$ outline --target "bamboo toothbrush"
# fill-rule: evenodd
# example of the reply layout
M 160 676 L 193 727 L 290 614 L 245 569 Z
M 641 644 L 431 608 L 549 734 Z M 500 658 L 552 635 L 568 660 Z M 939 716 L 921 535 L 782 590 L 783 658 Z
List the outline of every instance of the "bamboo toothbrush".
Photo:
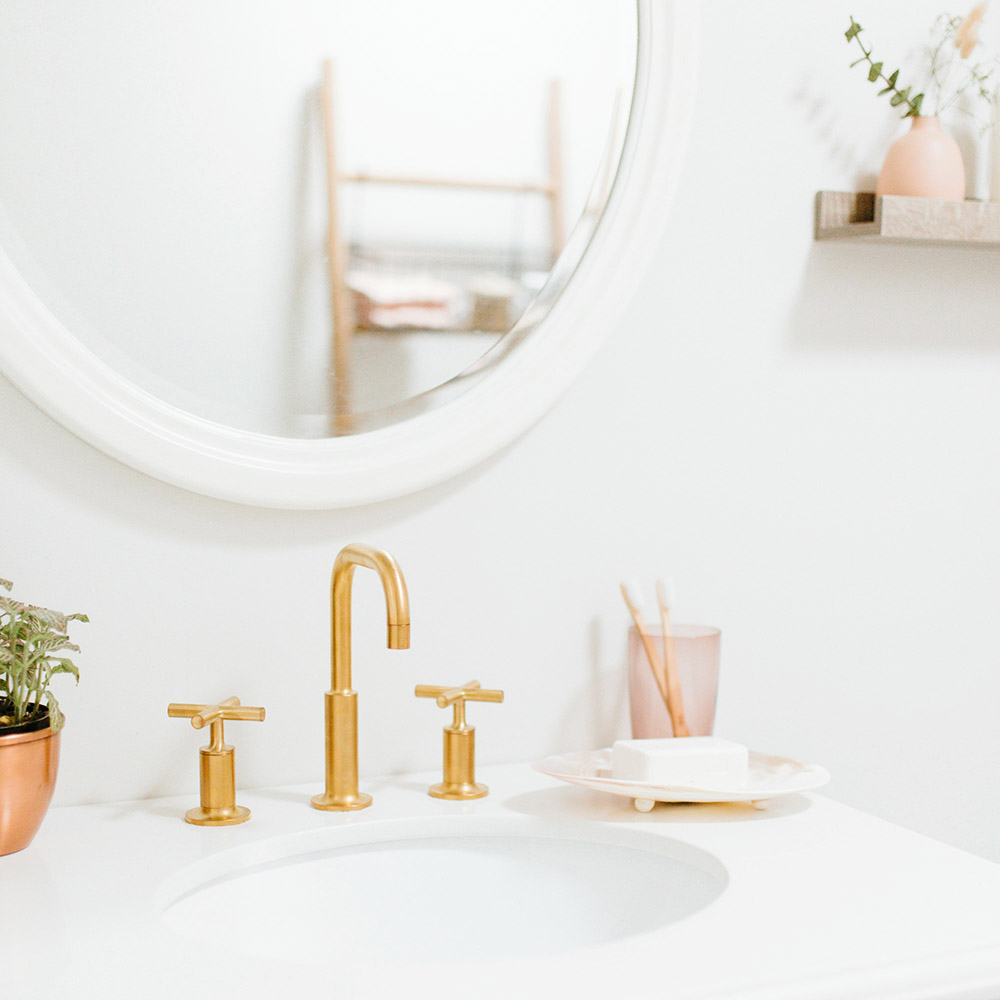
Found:
M 636 580 L 621 581 L 620 586 L 622 595 L 630 613 L 643 646 L 653 674 L 668 712 L 672 714 L 665 670 L 663 664 L 650 635 L 642 619 L 639 609 L 643 602 L 640 589 Z
M 676 651 L 670 615 L 670 605 L 672 601 L 672 580 L 665 584 L 663 580 L 658 580 L 656 586 L 663 635 L 665 679 L 668 697 L 667 704 L 675 737 L 690 737 L 690 731 L 685 717 Z

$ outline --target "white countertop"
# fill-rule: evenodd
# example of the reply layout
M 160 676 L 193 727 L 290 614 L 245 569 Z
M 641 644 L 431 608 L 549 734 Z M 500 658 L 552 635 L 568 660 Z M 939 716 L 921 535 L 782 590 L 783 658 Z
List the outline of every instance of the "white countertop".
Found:
M 298 990 L 341 998 L 450 996 L 475 998 L 729 998 L 747 1000 L 975 998 L 1000 998 L 1000 867 L 813 794 L 793 795 L 760 812 L 747 805 L 659 805 L 649 814 L 635 812 L 629 800 L 559 783 L 522 765 L 482 768 L 478 777 L 492 788 L 488 798 L 464 803 L 444 802 L 425 795 L 433 774 L 362 781 L 362 788 L 375 796 L 373 807 L 356 813 L 323 813 L 307 806 L 318 785 L 240 792 L 237 800 L 254 812 L 249 823 L 229 828 L 198 828 L 182 822 L 183 812 L 197 803 L 197 788 L 187 797 L 51 810 L 31 847 L 0 860 L 0 980 L 3 997 L 174 997 L 220 990 L 227 996 L 287 998 Z M 698 913 L 658 930 L 599 946 L 547 956 L 474 963 L 451 962 L 356 968 L 342 961 L 288 962 L 234 955 L 210 941 L 200 944 L 170 930 L 161 917 L 164 884 L 192 864 L 205 866 L 235 848 L 265 852 L 271 839 L 299 832 L 330 847 L 386 829 L 448 816 L 457 824 L 492 818 L 522 824 L 525 831 L 564 823 L 568 831 L 641 829 L 709 852 L 725 867 L 729 883 L 719 897 Z

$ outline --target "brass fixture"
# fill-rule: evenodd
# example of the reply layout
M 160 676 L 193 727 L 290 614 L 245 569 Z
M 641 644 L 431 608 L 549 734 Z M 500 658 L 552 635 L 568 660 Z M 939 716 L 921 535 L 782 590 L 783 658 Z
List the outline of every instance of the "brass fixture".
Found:
M 351 587 L 354 570 L 358 566 L 368 567 L 378 574 L 385 593 L 387 617 L 387 646 L 391 649 L 409 649 L 409 606 L 407 589 L 401 569 L 393 557 L 385 552 L 363 544 L 349 544 L 342 549 L 334 563 L 331 585 L 331 640 L 332 686 L 325 696 L 325 725 L 326 791 L 310 800 L 314 808 L 325 810 L 357 810 L 371 805 L 371 796 L 358 791 L 357 724 L 357 692 L 351 689 Z
M 459 687 L 451 688 L 426 685 L 417 685 L 414 692 L 417 697 L 435 698 L 438 706 L 442 709 L 453 705 L 454 713 L 452 724 L 443 729 L 443 781 L 430 787 L 428 794 L 434 797 L 453 800 L 474 799 L 488 795 L 488 786 L 475 782 L 475 728 L 466 724 L 465 705 L 467 701 L 493 702 L 498 703 L 504 700 L 504 692 L 500 690 L 483 690 L 478 681 L 471 681 Z
M 224 743 L 223 721 L 264 721 L 265 709 L 261 707 L 242 706 L 238 697 L 232 697 L 216 704 L 196 704 L 172 703 L 168 705 L 168 716 L 172 718 L 189 718 L 194 729 L 199 730 L 210 724 L 210 744 L 200 748 L 200 807 L 189 809 L 185 815 L 186 822 L 203 826 L 224 826 L 240 824 L 250 818 L 250 810 L 235 803 L 234 747 Z

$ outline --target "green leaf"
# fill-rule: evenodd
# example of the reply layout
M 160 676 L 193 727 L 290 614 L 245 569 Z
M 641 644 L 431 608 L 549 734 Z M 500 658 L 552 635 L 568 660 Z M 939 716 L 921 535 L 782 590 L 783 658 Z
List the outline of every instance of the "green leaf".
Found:
M 845 39 L 849 42 L 862 31 L 862 27 L 852 19 L 850 28 L 845 33 Z
M 32 649 L 34 653 L 43 652 L 53 648 L 58 648 L 58 644 L 69 640 L 64 633 L 48 631 L 38 631 L 30 634 L 26 637 L 26 642 Z
M 899 74 L 899 69 L 897 69 L 888 77 L 887 82 L 890 88 L 894 88 L 896 84 Z
M 869 71 L 868 78 L 870 82 L 874 82 L 879 78 L 883 64 L 881 61 L 872 65 Z
M 896 107 L 901 104 L 905 101 L 905 97 L 900 93 L 896 93 L 890 100 L 890 104 L 892 107 Z
M 79 672 L 75 665 L 69 659 L 60 659 L 52 665 L 50 673 L 53 675 L 58 674 L 70 674 L 75 677 L 79 682 Z
M 13 586 L 12 582 L 4 579 L 0 579 L 0 586 L 7 590 L 11 590 Z
M 47 695 L 47 705 L 49 713 L 50 722 L 50 726 L 53 731 L 57 731 L 62 728 L 64 721 L 64 717 L 60 710 L 57 702 L 50 691 Z
M 66 616 L 59 612 L 44 608 L 31 606 L 28 610 L 29 616 L 39 623 L 62 632 L 66 632 Z
M 921 111 L 924 94 L 920 92 L 911 102 L 911 108 L 913 116 L 919 116 Z
M 47 638 L 36 643 L 35 648 L 36 653 L 41 652 L 47 656 L 52 653 L 59 651 L 68 649 L 76 652 L 80 652 L 80 647 L 63 636 L 56 635 Z

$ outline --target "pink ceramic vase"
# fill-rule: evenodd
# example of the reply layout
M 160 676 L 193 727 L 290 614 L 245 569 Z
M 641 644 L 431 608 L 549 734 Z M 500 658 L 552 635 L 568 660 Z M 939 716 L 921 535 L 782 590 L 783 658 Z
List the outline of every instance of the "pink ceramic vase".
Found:
M 936 117 L 914 117 L 909 132 L 894 141 L 890 147 L 878 180 L 876 194 L 963 200 L 965 196 L 965 171 L 959 147 L 953 138 L 942 130 L 940 119 Z

